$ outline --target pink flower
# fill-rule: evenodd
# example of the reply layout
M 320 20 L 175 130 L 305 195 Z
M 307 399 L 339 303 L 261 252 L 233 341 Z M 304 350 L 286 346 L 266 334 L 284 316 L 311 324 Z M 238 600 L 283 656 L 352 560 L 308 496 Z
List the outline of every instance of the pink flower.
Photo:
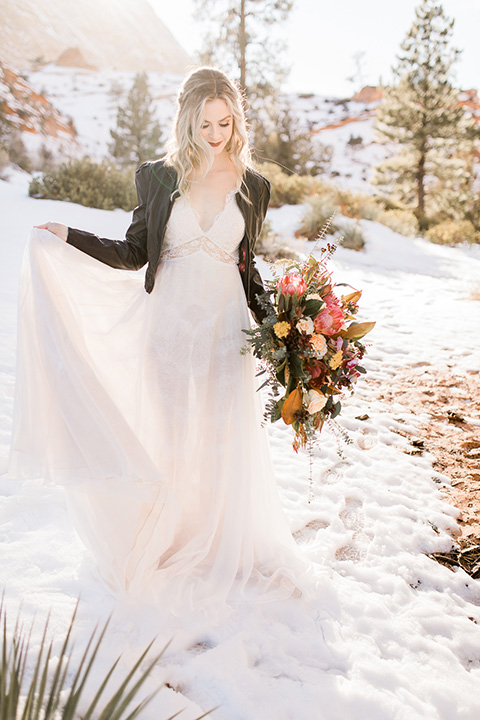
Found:
M 277 285 L 277 289 L 282 293 L 290 295 L 294 295 L 296 293 L 300 295 L 304 294 L 307 289 L 307 286 L 302 276 L 294 273 L 283 276 L 278 282 Z
M 345 319 L 342 309 L 338 300 L 333 294 L 329 294 L 324 299 L 326 306 L 314 319 L 314 324 L 316 332 L 329 336 L 334 335 L 345 328 Z

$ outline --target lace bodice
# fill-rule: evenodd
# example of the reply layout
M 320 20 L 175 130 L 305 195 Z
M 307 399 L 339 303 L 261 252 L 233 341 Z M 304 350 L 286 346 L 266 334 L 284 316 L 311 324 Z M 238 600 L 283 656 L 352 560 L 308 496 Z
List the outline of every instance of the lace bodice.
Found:
M 235 199 L 236 189 L 227 194 L 224 208 L 217 214 L 210 228 L 206 231 L 201 228 L 198 213 L 194 210 L 186 196 L 182 196 L 175 201 L 166 229 L 162 260 L 180 258 L 199 252 L 204 252 L 216 260 L 226 263 L 238 263 L 238 248 L 244 233 L 244 219 Z

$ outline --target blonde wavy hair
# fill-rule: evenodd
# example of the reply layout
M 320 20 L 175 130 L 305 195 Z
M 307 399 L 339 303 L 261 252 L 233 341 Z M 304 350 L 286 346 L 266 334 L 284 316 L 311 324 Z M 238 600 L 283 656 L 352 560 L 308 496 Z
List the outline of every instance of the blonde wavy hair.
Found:
M 178 188 L 181 194 L 187 193 L 190 184 L 188 179 L 194 169 L 205 168 L 205 175 L 212 166 L 214 155 L 209 145 L 202 137 L 200 132 L 204 119 L 205 103 L 218 98 L 226 102 L 233 119 L 232 135 L 226 147 L 237 170 L 239 177 L 243 177 L 246 168 L 251 162 L 251 158 L 244 107 L 244 99 L 238 86 L 217 68 L 205 66 L 196 68 L 186 77 L 181 86 L 177 98 L 177 110 L 174 122 L 172 136 L 167 145 L 166 163 L 176 169 L 178 178 Z

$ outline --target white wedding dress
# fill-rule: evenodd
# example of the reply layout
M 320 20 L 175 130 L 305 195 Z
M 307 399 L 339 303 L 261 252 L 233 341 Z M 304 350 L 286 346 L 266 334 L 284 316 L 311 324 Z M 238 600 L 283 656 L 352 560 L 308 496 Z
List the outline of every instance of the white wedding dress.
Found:
M 78 251 L 47 231 L 34 229 L 27 246 L 21 280 L 20 295 L 16 401 L 10 472 L 17 477 L 41 477 L 65 486 L 73 524 L 94 557 L 103 579 L 119 594 L 126 594 L 180 612 L 230 604 L 247 595 L 265 600 L 297 594 L 310 568 L 297 552 L 281 508 L 273 476 L 266 430 L 261 427 L 261 408 L 252 355 L 240 355 L 250 318 L 236 261 L 245 223 L 232 192 L 209 230 L 201 230 L 199 218 L 184 196 L 175 202 L 167 228 L 164 249 L 153 292 L 149 295 L 143 290 L 143 274 L 115 270 Z

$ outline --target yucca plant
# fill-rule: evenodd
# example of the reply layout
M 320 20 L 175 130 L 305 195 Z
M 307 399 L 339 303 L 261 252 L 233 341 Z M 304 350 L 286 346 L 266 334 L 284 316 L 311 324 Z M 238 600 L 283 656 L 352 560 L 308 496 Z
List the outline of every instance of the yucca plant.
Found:
M 73 720 L 78 717 L 77 709 L 108 626 L 108 621 L 101 627 L 93 630 L 77 669 L 69 673 L 71 658 L 71 640 L 78 604 L 74 611 L 58 657 L 52 658 L 53 641 L 48 639 L 49 618 L 45 623 L 40 646 L 36 659 L 32 659 L 30 644 L 33 625 L 26 632 L 18 614 L 11 639 L 8 634 L 7 617 L 3 596 L 0 603 L 0 626 L 3 632 L 0 663 L 0 720 Z M 141 654 L 135 664 L 105 705 L 100 709 L 100 700 L 121 658 L 116 659 L 98 688 L 86 711 L 81 716 L 82 720 L 92 720 L 95 711 L 95 720 L 134 720 L 159 691 L 162 685 L 131 709 L 131 704 L 166 648 L 152 659 L 144 671 L 138 671 L 152 646 L 153 640 Z M 168 718 L 172 720 L 179 713 Z

